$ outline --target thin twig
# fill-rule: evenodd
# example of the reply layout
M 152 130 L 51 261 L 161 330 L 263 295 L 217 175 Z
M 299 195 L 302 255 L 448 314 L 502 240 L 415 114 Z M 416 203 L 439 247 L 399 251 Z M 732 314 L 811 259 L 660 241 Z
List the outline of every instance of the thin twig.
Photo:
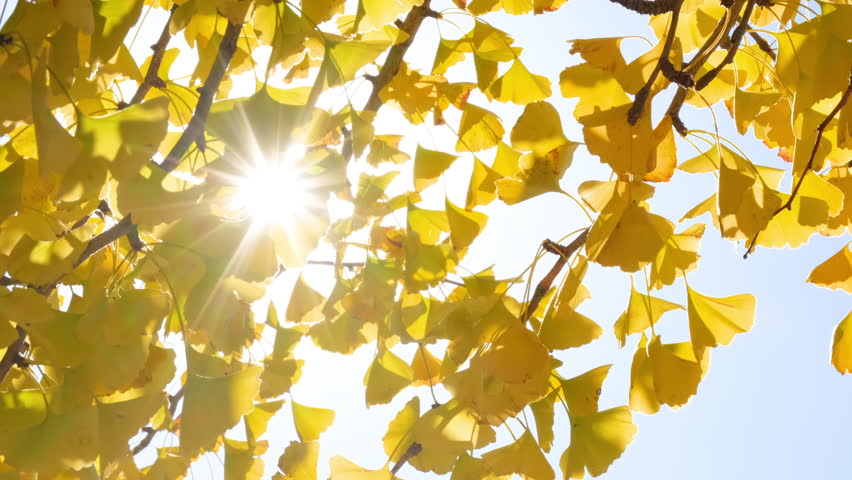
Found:
M 205 125 L 212 103 L 227 70 L 229 64 L 237 48 L 237 43 L 243 24 L 236 24 L 229 21 L 219 47 L 216 59 L 204 84 L 199 90 L 200 94 L 192 117 L 177 142 L 159 166 L 165 171 L 170 172 L 176 168 L 184 155 L 194 142 L 199 144 L 199 150 L 203 145 Z
M 793 188 L 787 201 L 774 212 L 771 218 L 773 218 L 783 211 L 792 209 L 792 204 L 798 193 L 806 176 L 813 168 L 813 164 L 823 135 L 825 130 L 833 119 L 837 116 L 840 111 L 846 104 L 852 94 L 852 71 L 850 71 L 849 83 L 837 104 L 821 123 L 817 128 L 815 141 L 804 169 Z M 760 232 L 757 232 L 752 238 L 749 246 L 743 257 L 745 259 L 753 252 Z
M 4 355 L 0 361 L 0 385 L 4 382 L 6 377 L 12 366 L 16 364 L 20 354 L 23 351 L 26 344 L 25 340 L 27 335 L 26 331 L 19 326 L 16 326 L 18 337 L 12 344 L 8 346 Z
M 158 75 L 161 64 L 165 54 L 166 48 L 171 38 L 170 29 L 170 24 L 178 5 L 176 4 L 171 8 L 169 16 L 161 33 L 156 43 L 151 46 L 153 52 L 149 66 L 143 81 L 140 85 L 129 104 L 131 105 L 140 103 L 145 97 L 152 86 L 159 88 L 165 87 L 165 83 Z
M 675 4 L 672 11 L 672 20 L 667 33 L 664 45 L 657 64 L 643 87 L 636 93 L 633 104 L 628 112 L 628 121 L 631 125 L 635 125 L 638 120 L 642 115 L 646 101 L 660 71 L 665 69 L 664 63 L 673 71 L 675 71 L 668 58 L 674 41 L 679 15 L 683 0 L 674 0 Z
M 748 22 L 757 0 L 748 0 L 743 14 L 738 25 L 731 34 L 727 54 L 721 63 L 706 73 L 696 82 L 695 86 L 696 90 L 701 90 L 709 84 L 726 66 L 732 62 L 737 52 L 742 39 L 748 28 Z
M 392 80 L 399 71 L 404 57 L 415 37 L 424 19 L 428 17 L 439 18 L 439 13 L 430 8 L 430 0 L 426 0 L 420 5 L 413 7 L 399 27 L 408 37 L 405 41 L 398 43 L 391 48 L 382 67 L 377 76 L 369 77 L 373 87 L 369 98 L 364 109 L 366 111 L 377 112 L 383 104 L 379 94 Z
M 134 456 L 144 450 L 151 442 L 156 434 L 156 430 L 149 426 L 145 426 L 140 430 L 146 433 L 146 436 L 141 439 L 140 441 L 131 451 Z M 184 394 L 184 387 L 181 387 L 177 393 L 169 396 L 169 411 L 172 418 L 174 417 L 178 403 Z
M 551 269 L 539 283 L 536 287 L 532 298 L 530 302 L 521 317 L 522 324 L 525 324 L 537 309 L 540 303 L 567 262 L 571 255 L 584 245 L 587 239 L 589 230 L 587 228 L 567 246 L 563 246 L 549 240 L 545 240 L 542 244 L 542 248 L 548 252 L 557 254 L 559 257 Z
M 767 40 L 762 37 L 755 31 L 749 31 L 749 36 L 753 39 L 760 50 L 769 55 L 772 60 L 776 60 L 776 54 Z M 751 26 L 746 27 L 751 30 Z

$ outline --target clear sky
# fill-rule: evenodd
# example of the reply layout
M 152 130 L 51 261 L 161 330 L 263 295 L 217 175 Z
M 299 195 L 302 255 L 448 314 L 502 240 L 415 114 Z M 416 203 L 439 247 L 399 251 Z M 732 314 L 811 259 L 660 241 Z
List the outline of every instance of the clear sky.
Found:
M 633 414 L 640 430 L 624 454 L 602 478 L 619 479 L 695 480 L 724 478 L 823 479 L 847 478 L 852 468 L 849 435 L 852 430 L 852 378 L 840 376 L 828 362 L 834 326 L 850 311 L 852 296 L 818 288 L 803 281 L 812 269 L 851 239 L 813 237 L 808 245 L 798 250 L 772 250 L 760 248 L 747 260 L 742 259 L 743 248 L 722 239 L 709 224 L 702 243 L 699 270 L 689 274 L 690 284 L 704 294 L 718 297 L 750 292 L 758 298 L 757 317 L 753 331 L 736 337 L 730 346 L 714 349 L 710 368 L 692 401 L 676 412 L 665 406 L 655 415 Z M 296 351 L 307 360 L 301 381 L 291 391 L 296 402 L 338 410 L 336 422 L 324 436 L 319 469 L 324 479 L 329 455 L 340 454 L 367 468 L 379 468 L 385 461 L 380 442 L 388 421 L 414 395 L 431 404 L 427 388 L 405 389 L 392 404 L 364 409 L 362 375 L 375 350 L 368 344 L 350 357 L 321 353 L 305 342 Z M 569 54 L 568 39 L 637 35 L 652 38 L 646 19 L 604 0 L 571 0 L 557 12 L 534 17 L 511 17 L 495 14 L 484 18 L 515 36 L 525 64 L 535 73 L 547 76 L 554 84 L 553 104 L 559 109 L 567 135 L 571 140 L 582 141 L 580 128 L 571 115 L 575 101 L 560 98 L 558 84 L 559 71 L 580 59 Z M 588 223 L 567 197 L 548 194 L 511 207 L 496 202 L 484 210 L 491 216 L 489 226 L 473 246 L 463 265 L 473 272 L 494 264 L 498 276 L 515 276 L 531 262 L 542 240 L 558 238 Z M 565 364 L 559 371 L 567 378 L 615 359 L 616 363 L 604 385 L 601 408 L 627 404 L 630 362 L 638 339 L 636 335 L 618 352 L 611 325 L 626 306 L 630 280 L 619 272 L 593 266 L 587 284 L 593 296 L 578 309 L 604 327 L 604 336 L 590 346 L 556 354 Z M 659 185 L 652 209 L 673 220 L 681 217 L 690 207 L 707 197 L 713 189 L 713 175 L 695 176 L 678 171 L 670 185 Z M 449 37 L 461 34 L 447 22 L 426 21 L 408 60 L 427 71 L 433 59 L 437 29 Z M 270 423 L 270 450 L 266 457 L 266 478 L 270 477 L 285 446 L 296 437 L 287 406 Z M 789 168 L 753 137 L 740 138 L 729 123 L 724 106 L 716 105 L 722 135 L 735 140 L 756 163 Z M 581 147 L 562 185 L 571 194 L 583 179 L 606 179 L 609 173 Z M 658 329 L 669 343 L 688 339 L 685 311 L 666 314 Z M 418 130 L 404 146 L 422 141 L 426 147 L 453 151 L 448 132 Z M 570 428 L 564 413 L 557 413 L 556 443 L 549 457 L 554 468 L 568 443 Z M 710 113 L 686 107 L 683 116 L 688 127 L 712 130 Z M 213 459 L 193 465 L 194 478 L 221 478 L 221 465 Z M 648 48 L 641 39 L 623 41 L 628 61 Z M 659 295 L 682 304 L 685 300 L 682 280 Z M 495 108 L 509 127 L 521 110 L 516 107 Z M 435 477 L 405 466 L 399 476 L 409 480 Z M 388 120 L 378 124 L 377 133 L 395 133 L 392 113 L 386 112 Z M 448 180 L 445 188 L 452 199 L 464 198 L 464 189 Z M 287 281 L 273 290 L 281 307 L 286 301 Z M 681 160 L 696 153 L 687 143 L 678 143 Z M 471 22 L 460 15 L 446 17 L 467 31 Z M 310 267 L 312 278 L 332 273 L 325 267 Z M 451 5 L 450 0 L 434 0 L 437 10 Z M 544 258 L 540 274 L 552 265 L 553 258 Z M 447 400 L 449 395 L 438 390 L 439 399 Z M 706 215 L 698 220 L 711 224 Z

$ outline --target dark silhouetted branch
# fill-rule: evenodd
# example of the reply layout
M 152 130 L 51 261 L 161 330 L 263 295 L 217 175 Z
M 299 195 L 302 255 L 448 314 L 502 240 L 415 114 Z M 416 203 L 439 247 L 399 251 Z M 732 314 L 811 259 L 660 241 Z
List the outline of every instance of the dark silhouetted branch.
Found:
M 140 441 L 131 451 L 134 456 L 143 451 L 151 442 L 156 434 L 156 430 L 149 426 L 146 426 L 141 429 L 146 435 Z M 169 395 L 169 408 L 170 416 L 174 417 L 178 404 L 184 393 L 184 387 L 181 387 L 175 395 Z
M 524 325 L 537 309 L 540 303 L 567 262 L 571 255 L 581 248 L 586 242 L 589 230 L 587 228 L 567 246 L 563 246 L 549 240 L 545 240 L 542 244 L 542 248 L 546 251 L 559 255 L 559 257 L 551 269 L 539 283 L 536 287 L 532 298 L 529 304 L 521 316 L 521 321 Z
M 199 90 L 200 95 L 192 117 L 186 128 L 172 149 L 159 166 L 169 173 L 176 168 L 185 154 L 193 143 L 202 143 L 199 147 L 200 149 L 203 144 L 205 126 L 213 100 L 225 75 L 228 66 L 237 48 L 237 41 L 243 26 L 229 21 L 224 35 L 219 46 L 216 59 L 204 84 Z
M 609 0 L 612 2 L 620 5 L 634 12 L 645 15 L 657 15 L 673 11 L 679 1 L 675 0 Z
M 408 14 L 405 19 L 399 27 L 401 31 L 409 36 L 406 40 L 391 47 L 384 63 L 378 74 L 372 78 L 372 91 L 364 110 L 374 112 L 378 111 L 382 104 L 379 94 L 391 81 L 399 71 L 404 57 L 415 37 L 424 19 L 428 17 L 438 18 L 440 14 L 430 8 L 430 0 L 425 0 L 422 4 L 414 7 Z
M 772 216 L 773 218 L 781 212 L 785 210 L 791 210 L 793 202 L 797 195 L 801 187 L 805 177 L 813 168 L 813 164 L 823 135 L 825 130 L 833 119 L 837 116 L 840 111 L 847 103 L 852 93 L 852 71 L 850 71 L 849 84 L 837 104 L 821 123 L 817 128 L 814 143 L 806 165 L 793 188 L 787 201 L 774 212 Z M 760 232 L 754 235 L 748 248 L 743 257 L 746 258 L 753 252 Z
M 143 81 L 140 85 L 129 104 L 131 105 L 140 103 L 145 97 L 152 86 L 159 88 L 163 88 L 165 84 L 158 74 L 166 49 L 171 37 L 170 30 L 170 23 L 178 5 L 174 5 L 171 10 L 169 16 L 161 33 L 156 43 L 151 46 L 153 52 L 149 66 Z
M 0 384 L 2 384 L 11 369 L 18 361 L 19 356 L 24 350 L 26 343 L 25 341 L 27 334 L 25 330 L 18 325 L 16 328 L 18 334 L 18 338 L 10 345 L 8 346 L 4 355 L 0 361 Z
M 696 90 L 700 90 L 707 86 L 725 67 L 732 62 L 737 52 L 742 39 L 748 28 L 748 22 L 757 0 L 748 0 L 743 14 L 738 25 L 731 34 L 727 48 L 728 52 L 722 62 L 702 76 L 695 84 Z
M 675 36 L 679 17 L 680 9 L 684 0 L 674 0 L 674 7 L 672 11 L 672 19 L 666 36 L 664 45 L 657 64 L 643 87 L 636 93 L 633 104 L 628 112 L 628 121 L 632 126 L 636 123 L 643 113 L 645 105 L 651 90 L 656 79 L 661 70 L 670 69 L 670 74 L 676 71 L 670 62 L 669 57 Z M 688 83 L 692 83 L 692 78 L 690 74 Z M 681 76 L 684 72 L 678 72 Z

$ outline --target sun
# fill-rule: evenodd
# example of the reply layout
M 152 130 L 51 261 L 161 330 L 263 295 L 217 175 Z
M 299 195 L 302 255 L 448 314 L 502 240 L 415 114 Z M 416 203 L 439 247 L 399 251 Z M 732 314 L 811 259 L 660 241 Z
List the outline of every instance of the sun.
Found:
M 318 206 L 320 199 L 313 190 L 310 179 L 299 167 L 298 159 L 305 154 L 305 147 L 292 147 L 275 160 L 260 156 L 256 158 L 253 165 L 245 170 L 235 181 L 236 192 L 231 200 L 231 208 L 251 218 L 255 223 L 265 226 L 292 226 Z

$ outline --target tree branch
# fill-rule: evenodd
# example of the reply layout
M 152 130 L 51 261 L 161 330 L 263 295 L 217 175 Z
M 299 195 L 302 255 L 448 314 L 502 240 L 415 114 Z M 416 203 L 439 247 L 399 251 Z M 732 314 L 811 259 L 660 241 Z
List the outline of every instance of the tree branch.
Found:
M 138 236 L 135 224 L 132 223 L 130 214 L 110 228 L 90 240 L 83 251 L 71 267 L 75 269 L 89 258 L 110 244 L 123 236 L 127 235 L 131 245 L 142 243 Z M 16 341 L 9 345 L 0 363 L 0 383 L 2 383 L 12 366 L 16 363 L 18 356 L 23 350 L 27 333 L 22 327 L 16 326 L 19 336 Z M 45 296 L 49 295 L 65 275 L 63 274 L 54 281 L 40 286 L 26 285 L 33 288 L 39 293 Z M 2 277 L 0 281 L 0 285 L 25 285 L 24 283 L 8 277 Z
M 409 36 L 406 40 L 393 46 L 390 50 L 384 63 L 377 76 L 371 78 L 373 89 L 364 109 L 368 111 L 377 112 L 382 105 L 379 94 L 391 81 L 399 71 L 404 57 L 423 21 L 427 17 L 438 18 L 440 14 L 430 8 L 430 0 L 426 0 L 420 5 L 413 7 L 399 27 L 401 31 Z
M 146 426 L 141 429 L 147 434 L 140 441 L 131 451 L 134 456 L 144 450 L 151 442 L 156 434 L 157 431 L 151 427 Z M 184 387 L 182 386 L 175 395 L 169 395 L 169 411 L 172 418 L 174 417 L 178 404 L 184 393 Z
M 815 141 L 804 169 L 793 188 L 787 201 L 772 214 L 772 219 L 783 211 L 792 209 L 792 204 L 798 193 L 807 174 L 812 170 L 815 157 L 819 148 L 820 143 L 825 130 L 833 119 L 838 115 L 840 111 L 846 104 L 852 94 L 852 71 L 850 71 L 849 83 L 837 104 L 821 123 L 817 128 Z M 760 232 L 757 232 L 752 238 L 749 246 L 743 257 L 745 259 L 753 252 Z
M 589 231 L 587 228 L 567 246 L 563 246 L 549 240 L 545 240 L 542 244 L 542 248 L 546 251 L 559 255 L 559 257 L 551 269 L 539 283 L 536 287 L 532 298 L 529 304 L 522 314 L 521 319 L 522 324 L 525 324 L 537 309 L 541 301 L 551 287 L 555 279 L 566 264 L 571 255 L 586 243 Z
M 633 104 L 628 112 L 628 122 L 634 126 L 641 116 L 644 110 L 645 103 L 648 97 L 659 72 L 663 70 L 665 76 L 665 70 L 670 69 L 670 73 L 675 76 L 674 71 L 681 75 L 685 72 L 677 72 L 671 64 L 668 58 L 672 47 L 678 22 L 680 9 L 684 0 L 673 0 L 674 6 L 672 13 L 672 20 L 667 33 L 664 45 L 657 64 L 643 87 L 636 93 Z M 692 78 L 690 74 L 688 83 L 692 83 Z
M 25 341 L 27 334 L 25 330 L 19 326 L 15 326 L 19 336 L 12 344 L 8 346 L 4 355 L 0 361 L 0 385 L 4 382 L 8 373 L 17 362 L 18 357 L 25 347 Z
M 634 12 L 645 15 L 657 15 L 673 11 L 679 0 L 609 0 L 612 2 L 620 5 Z
M 730 39 L 730 45 L 728 45 L 728 51 L 722 62 L 704 75 L 696 82 L 695 86 L 696 90 L 700 90 L 707 86 L 721 71 L 723 68 L 733 61 L 743 37 L 748 28 L 748 22 L 757 0 L 748 0 L 743 14 L 738 25 L 731 34 Z
M 171 7 L 169 16 L 161 33 L 156 43 L 151 46 L 153 53 L 149 67 L 143 80 L 130 102 L 129 105 L 137 104 L 142 101 L 152 86 L 159 88 L 163 88 L 165 84 L 158 74 L 166 49 L 171 37 L 170 30 L 170 24 L 178 5 L 176 4 Z
M 204 84 L 199 90 L 200 95 L 192 117 L 186 128 L 170 152 L 159 165 L 163 170 L 170 172 L 176 168 L 184 155 L 193 143 L 199 143 L 202 150 L 205 126 L 213 100 L 225 75 L 228 66 L 237 48 L 237 43 L 243 24 L 236 24 L 229 21 L 218 50 L 216 59 Z

